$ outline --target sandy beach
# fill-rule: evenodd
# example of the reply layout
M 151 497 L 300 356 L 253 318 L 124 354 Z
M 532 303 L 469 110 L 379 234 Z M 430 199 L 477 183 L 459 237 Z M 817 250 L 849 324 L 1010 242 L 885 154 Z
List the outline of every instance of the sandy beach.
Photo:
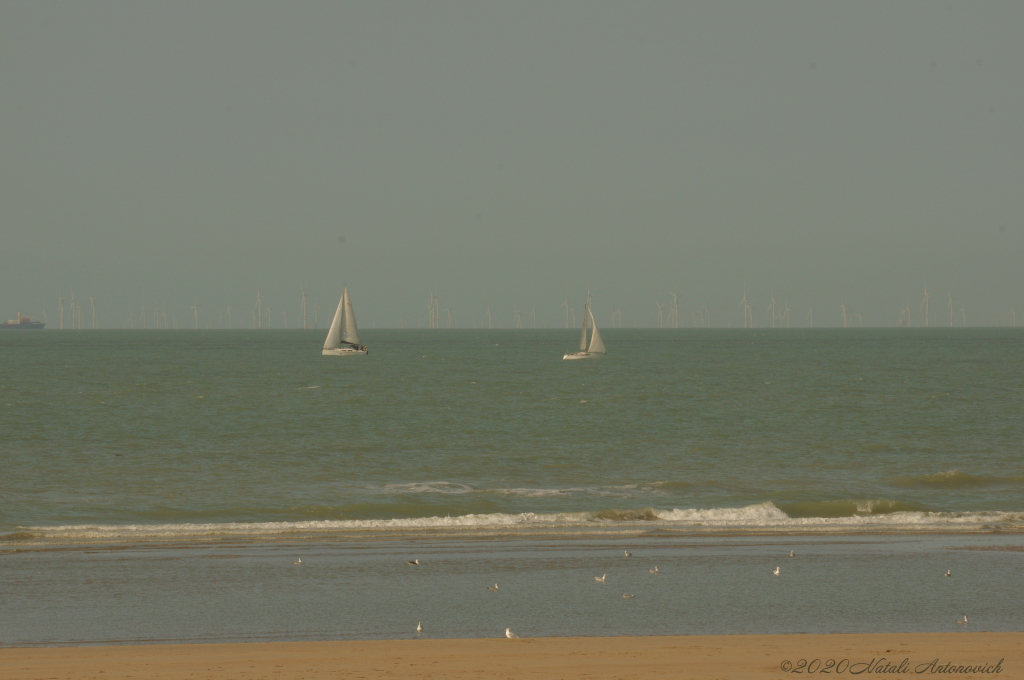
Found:
M 650 637 L 365 641 L 226 644 L 153 645 L 0 649 L 0 667 L 6 680 L 34 680 L 38 678 L 166 680 L 186 678 L 238 679 L 403 678 L 534 678 L 540 680 L 562 678 L 641 678 L 766 680 L 809 676 L 906 678 L 933 675 L 963 678 L 1024 677 L 1024 633 L 959 633 L 927 634 L 666 636 Z M 782 670 L 788 661 L 791 671 Z

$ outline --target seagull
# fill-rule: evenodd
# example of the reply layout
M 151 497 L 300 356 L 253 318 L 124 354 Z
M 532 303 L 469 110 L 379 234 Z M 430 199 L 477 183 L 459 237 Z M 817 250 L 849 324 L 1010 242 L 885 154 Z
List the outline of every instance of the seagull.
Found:
M 794 557 L 795 555 L 793 550 L 792 549 L 788 557 Z
M 773 571 L 772 574 L 778 576 L 780 573 L 780 567 L 777 566 Z
M 421 623 L 422 622 L 418 622 L 416 629 L 416 632 L 419 633 L 423 631 L 423 629 Z
M 413 560 L 407 561 L 407 564 L 414 566 L 419 566 L 419 562 L 418 558 Z
M 648 570 L 649 574 L 658 574 L 659 572 L 658 567 L 656 566 L 652 569 L 650 569 Z
M 299 558 L 294 561 L 293 560 L 293 565 L 301 565 L 302 563 L 302 562 L 301 558 Z
M 506 638 L 511 639 L 515 639 L 519 637 L 515 634 L 516 633 L 511 632 L 510 628 L 506 628 L 505 630 L 505 634 Z
M 597 582 L 604 583 L 606 580 L 607 574 L 605 574 L 599 577 L 595 576 L 594 579 Z
M 946 577 L 950 577 L 951 575 L 951 571 L 949 570 L 947 570 L 944 575 Z
M 498 584 L 497 583 L 492 587 L 487 587 L 487 590 L 493 592 L 497 592 L 499 588 Z
M 633 556 L 631 555 L 633 554 L 628 551 L 624 550 L 624 554 L 626 558 Z
M 965 614 L 962 620 L 956 620 L 957 625 L 958 624 L 965 625 L 968 623 L 968 618 Z
M 624 593 L 622 595 L 623 599 L 630 599 L 635 597 L 635 595 Z

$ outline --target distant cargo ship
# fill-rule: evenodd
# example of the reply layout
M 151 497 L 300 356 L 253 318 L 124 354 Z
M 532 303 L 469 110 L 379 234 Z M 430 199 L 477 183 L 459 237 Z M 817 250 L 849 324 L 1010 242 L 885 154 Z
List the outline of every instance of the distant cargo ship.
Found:
M 46 325 L 44 322 L 34 321 L 27 315 L 23 316 L 19 310 L 17 320 L 8 320 L 7 322 L 0 324 L 0 329 L 43 329 Z

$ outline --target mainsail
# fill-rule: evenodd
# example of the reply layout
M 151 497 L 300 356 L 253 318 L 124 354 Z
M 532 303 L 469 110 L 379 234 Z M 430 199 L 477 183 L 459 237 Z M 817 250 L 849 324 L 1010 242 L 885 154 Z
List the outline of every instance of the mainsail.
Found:
M 340 345 L 340 332 L 343 313 L 343 304 L 345 300 L 345 295 L 340 300 L 335 314 L 326 340 L 323 349 L 337 349 Z
M 588 351 L 591 353 L 598 353 L 603 354 L 606 350 L 593 317 L 592 309 L 588 309 L 592 327 L 592 335 Z
M 344 311 L 344 328 L 342 336 L 342 341 L 357 345 L 359 344 L 358 332 L 353 308 L 350 301 L 346 286 L 344 289 L 342 302 Z

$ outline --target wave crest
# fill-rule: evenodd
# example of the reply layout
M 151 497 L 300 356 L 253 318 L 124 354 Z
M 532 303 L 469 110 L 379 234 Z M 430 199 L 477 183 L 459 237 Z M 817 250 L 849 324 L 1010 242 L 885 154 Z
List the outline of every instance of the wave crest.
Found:
M 886 499 L 868 499 L 866 500 L 845 500 L 780 503 L 779 507 L 789 516 L 793 518 L 809 518 L 813 517 L 826 518 L 852 517 L 866 515 L 882 515 L 900 512 L 926 512 L 926 508 L 918 504 Z
M 0 543 L 27 540 L 70 542 L 178 540 L 232 537 L 262 539 L 284 536 L 296 538 L 388 537 L 402 533 L 426 531 L 462 533 L 468 529 L 505 535 L 526 534 L 537 530 L 558 532 L 570 536 L 594 530 L 605 532 L 611 530 L 635 531 L 639 528 L 655 526 L 668 530 L 723 531 L 841 533 L 845 532 L 940 531 L 988 532 L 993 531 L 1024 532 L 1024 512 L 933 512 L 912 509 L 911 505 L 889 500 L 858 501 L 777 504 L 769 502 L 735 508 L 609 509 L 587 512 L 555 513 L 489 513 L 407 518 L 256 522 L 108 525 L 92 524 L 40 527 L 18 527 L 19 532 L 0 537 Z

